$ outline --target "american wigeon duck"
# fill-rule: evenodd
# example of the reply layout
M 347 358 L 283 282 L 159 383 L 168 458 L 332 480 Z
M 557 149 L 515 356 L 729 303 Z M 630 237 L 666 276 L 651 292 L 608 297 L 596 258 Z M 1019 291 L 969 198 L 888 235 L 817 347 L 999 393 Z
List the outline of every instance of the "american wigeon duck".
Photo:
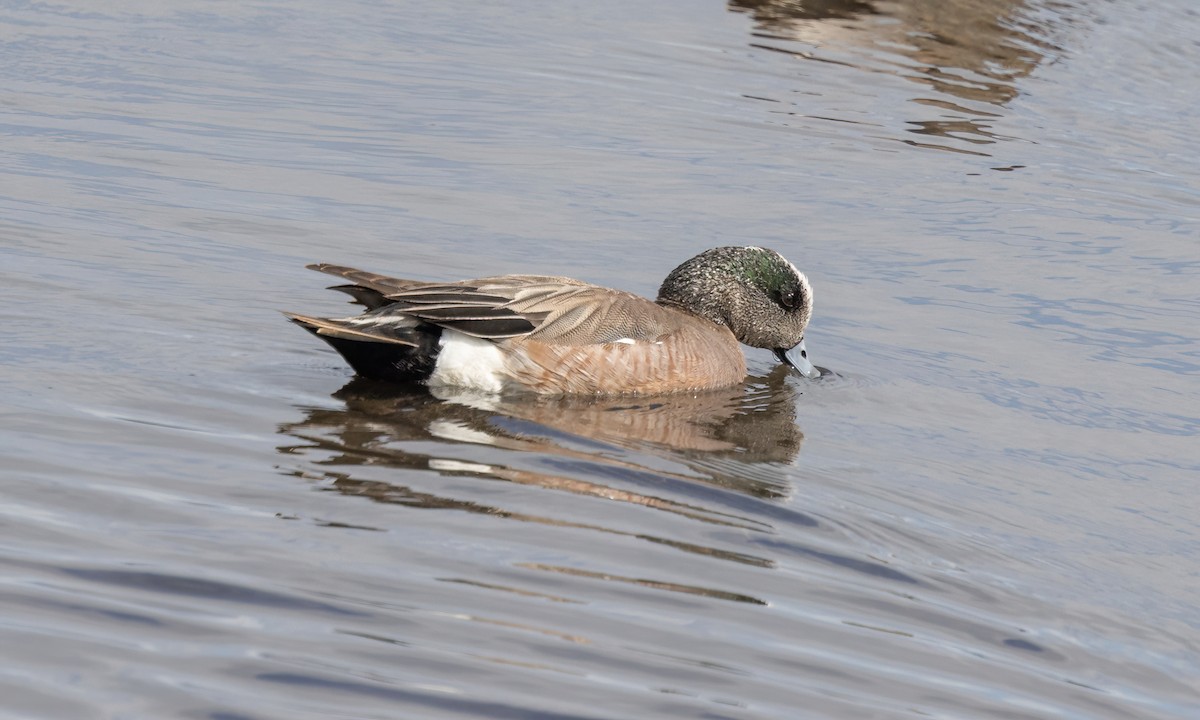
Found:
M 398 279 L 342 266 L 318 263 L 307 267 L 344 278 L 352 284 L 335 286 L 368 308 L 360 315 L 337 319 L 288 314 L 289 318 L 330 343 L 360 375 L 372 378 L 468 388 L 493 393 L 522 391 L 549 394 L 654 394 L 713 389 L 741 384 L 746 375 L 745 359 L 738 343 L 772 350 L 780 360 L 811 379 L 821 374 L 807 358 L 803 335 L 812 311 L 812 290 L 807 278 L 779 253 L 760 247 L 721 247 L 705 251 L 674 269 L 662 283 L 656 301 L 560 276 L 512 275 L 442 283 Z

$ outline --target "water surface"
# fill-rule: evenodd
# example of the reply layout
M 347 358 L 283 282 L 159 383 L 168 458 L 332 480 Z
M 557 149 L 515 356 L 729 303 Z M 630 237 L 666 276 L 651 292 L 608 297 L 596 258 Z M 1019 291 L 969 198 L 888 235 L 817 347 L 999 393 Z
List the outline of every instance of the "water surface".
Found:
M 6 95 L 0 110 L 0 288 L 9 340 L 0 348 L 0 481 L 4 482 L 0 709 L 10 718 L 670 718 L 1191 718 L 1200 716 L 1200 449 L 1198 225 L 1194 158 L 1199 18 L 1188 2 L 905 2 L 564 4 L 542 7 L 352 3 L 13 4 L 0 16 Z M 815 383 L 784 372 L 767 352 L 750 350 L 746 385 L 697 397 L 552 400 L 428 392 L 355 381 L 337 356 L 276 312 L 339 313 L 347 308 L 304 263 L 323 260 L 429 280 L 519 271 L 567 274 L 649 295 L 677 262 L 713 245 L 750 243 L 776 247 L 809 274 L 817 295 L 808 351 L 830 373 Z

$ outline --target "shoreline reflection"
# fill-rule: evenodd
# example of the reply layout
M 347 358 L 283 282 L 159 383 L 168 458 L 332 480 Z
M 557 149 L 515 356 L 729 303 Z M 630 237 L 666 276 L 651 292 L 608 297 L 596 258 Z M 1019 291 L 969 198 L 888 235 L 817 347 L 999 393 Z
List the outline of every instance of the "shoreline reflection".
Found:
M 999 109 L 1020 95 L 1017 81 L 1030 75 L 1038 66 L 1055 60 L 1065 52 L 1055 40 L 1070 22 L 1067 5 L 1059 8 L 1057 15 L 1043 12 L 1024 0 L 728 0 L 728 11 L 749 15 L 754 21 L 752 48 L 785 53 L 801 59 L 838 64 L 864 71 L 890 74 L 924 85 L 938 95 L 910 98 L 910 103 L 944 111 L 940 116 L 908 119 L 906 132 L 955 140 L 957 145 L 933 144 L 916 140 L 903 140 L 908 145 L 987 156 L 977 147 L 1011 139 L 992 130 Z M 787 43 L 801 43 L 805 49 L 788 48 Z

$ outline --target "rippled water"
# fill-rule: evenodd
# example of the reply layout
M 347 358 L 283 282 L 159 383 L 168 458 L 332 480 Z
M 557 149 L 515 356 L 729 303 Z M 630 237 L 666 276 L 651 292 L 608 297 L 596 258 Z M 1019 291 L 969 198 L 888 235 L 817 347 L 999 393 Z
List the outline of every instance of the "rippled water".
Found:
M 1200 718 L 1200 300 L 1200 192 L 1195 171 L 1200 17 L 1188 2 L 1010 0 L 563 4 L 182 3 L 7 4 L 1 15 L 0 295 L 9 340 L 0 346 L 2 526 L 0 711 L 12 718 L 967 718 Z M 650 295 L 673 265 L 706 247 L 743 242 L 774 246 L 808 272 L 817 293 L 808 351 L 830 374 L 813 383 L 781 371 L 767 352 L 751 350 L 746 386 L 698 397 L 550 400 L 401 391 L 353 379 L 338 357 L 275 311 L 335 312 L 340 302 L 304 264 L 323 260 L 429 280 L 518 271 L 568 274 Z

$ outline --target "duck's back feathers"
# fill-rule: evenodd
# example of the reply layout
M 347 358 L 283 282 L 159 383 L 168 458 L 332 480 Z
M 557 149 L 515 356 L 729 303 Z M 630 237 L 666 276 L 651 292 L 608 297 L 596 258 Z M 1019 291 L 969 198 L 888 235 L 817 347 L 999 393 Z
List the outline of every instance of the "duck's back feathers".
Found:
M 432 283 L 392 278 L 344 266 L 315 264 L 308 267 L 353 281 L 353 285 L 336 286 L 332 288 L 349 294 L 371 310 L 387 310 L 372 318 L 386 324 L 390 317 L 399 314 L 483 339 L 497 340 L 526 336 L 539 342 L 574 345 L 633 340 L 656 339 L 669 329 L 663 321 L 663 308 L 652 301 L 627 293 L 558 276 L 516 275 L 492 277 L 449 283 Z M 364 320 L 373 313 L 359 317 Z

